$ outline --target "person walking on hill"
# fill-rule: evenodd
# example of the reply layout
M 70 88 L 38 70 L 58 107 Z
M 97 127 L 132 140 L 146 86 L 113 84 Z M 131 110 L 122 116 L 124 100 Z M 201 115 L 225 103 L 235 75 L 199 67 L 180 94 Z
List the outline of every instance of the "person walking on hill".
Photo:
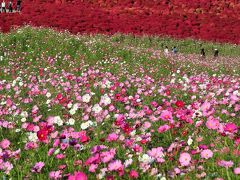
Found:
M 4 0 L 3 0 L 1 4 L 2 13 L 3 12 L 7 13 L 6 12 L 6 4 Z
M 166 55 L 170 54 L 169 53 L 168 46 L 165 46 L 164 53 Z
M 218 49 L 214 49 L 214 56 L 215 58 L 218 57 L 219 53 Z
M 205 53 L 205 49 L 203 48 L 201 48 L 201 57 L 205 58 L 206 54 Z
M 13 5 L 12 0 L 10 0 L 8 6 L 9 12 L 13 12 Z
M 177 54 L 177 49 L 175 45 L 172 50 L 173 54 Z
M 20 12 L 21 10 L 21 0 L 17 0 L 17 11 Z

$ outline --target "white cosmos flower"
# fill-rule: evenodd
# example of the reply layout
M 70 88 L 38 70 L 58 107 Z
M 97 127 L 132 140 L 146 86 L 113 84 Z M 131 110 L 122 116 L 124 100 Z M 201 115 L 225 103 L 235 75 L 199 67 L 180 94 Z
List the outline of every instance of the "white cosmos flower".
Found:
M 12 85 L 13 88 L 16 84 L 16 80 L 13 80 Z
M 144 163 L 150 163 L 154 161 L 154 159 L 147 154 L 144 154 L 138 158 L 139 160 L 140 161 Z
M 102 102 L 105 106 L 111 104 L 111 100 L 107 94 L 103 95 L 105 96 L 102 96 L 100 102 L 101 100 L 101 104 Z
M 132 164 L 133 160 L 132 159 L 128 159 L 126 160 L 125 160 L 124 164 L 125 168 Z
M 235 90 L 233 93 L 233 95 L 235 95 L 240 96 L 240 92 L 237 91 L 239 90 Z
M 68 103 L 67 106 L 69 109 L 72 107 L 72 103 Z
M 23 86 L 23 82 L 20 81 L 19 84 L 20 87 Z
M 26 118 L 22 118 L 21 121 L 22 122 L 26 122 Z
M 76 111 L 77 109 L 78 111 L 79 106 L 78 108 L 78 103 L 75 103 L 72 108 L 73 109 Z
M 48 104 L 52 101 L 48 99 L 46 102 L 46 104 Z
M 105 83 L 106 87 L 109 88 L 111 87 L 111 82 L 107 80 Z
M 38 140 L 37 133 L 30 132 L 28 137 L 29 141 L 36 142 Z
M 90 102 L 91 96 L 88 94 L 86 94 L 82 96 L 82 101 L 86 103 Z
M 61 118 L 59 117 L 61 116 L 55 116 L 54 119 L 54 123 L 57 124 L 59 125 L 57 126 L 62 126 L 63 124 L 63 122 Z
M 74 115 L 76 112 L 76 110 L 74 109 L 72 109 L 68 112 L 72 115 Z
M 84 130 L 88 128 L 89 126 L 89 124 L 85 122 L 86 123 L 82 123 L 81 125 L 81 129 Z
M 71 125 L 74 125 L 75 124 L 75 120 L 72 118 L 70 118 L 68 122 L 70 126 Z
M 93 112 L 97 114 L 101 112 L 102 110 L 102 109 L 99 104 L 95 104 L 92 109 Z
M 193 142 L 193 141 L 190 137 L 187 142 L 188 145 L 190 146 Z
M 21 114 L 21 117 L 27 118 L 28 117 L 28 113 L 26 111 L 22 111 L 24 112 L 21 112 L 20 116 Z
M 133 130 L 130 134 L 131 136 L 135 136 L 136 132 L 136 130 Z
M 47 92 L 46 95 L 47 98 L 50 98 L 51 97 L 51 93 Z
M 58 149 L 55 150 L 54 155 L 58 154 L 60 151 L 59 147 Z

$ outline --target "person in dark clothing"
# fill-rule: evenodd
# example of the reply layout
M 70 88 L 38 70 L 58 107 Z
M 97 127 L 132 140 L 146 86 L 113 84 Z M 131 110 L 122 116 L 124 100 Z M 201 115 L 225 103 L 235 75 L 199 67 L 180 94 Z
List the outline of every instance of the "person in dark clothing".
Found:
M 205 49 L 203 48 L 201 48 L 201 57 L 205 58 L 206 54 L 205 53 Z
M 218 57 L 219 53 L 218 49 L 214 49 L 214 57 Z
M 174 46 L 172 50 L 172 51 L 175 55 L 177 52 L 177 48 Z
M 9 12 L 13 12 L 13 5 L 12 0 L 10 0 L 8 6 Z
M 21 10 L 21 0 L 17 0 L 17 11 L 20 12 Z

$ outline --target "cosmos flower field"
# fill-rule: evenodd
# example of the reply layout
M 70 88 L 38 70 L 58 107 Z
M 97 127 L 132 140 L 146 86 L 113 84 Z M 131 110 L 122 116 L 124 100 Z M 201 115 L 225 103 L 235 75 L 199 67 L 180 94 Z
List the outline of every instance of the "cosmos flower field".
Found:
M 239 100 L 240 70 L 239 57 L 221 57 L 217 60 L 210 57 L 202 59 L 195 55 L 182 54 L 165 56 L 161 50 L 147 45 L 148 39 L 129 38 L 121 35 L 108 36 L 104 35 L 72 35 L 66 32 L 56 32 L 50 29 L 24 27 L 8 34 L 0 34 L 0 169 L 0 178 L 13 179 L 108 179 L 216 179 L 240 179 L 240 150 L 239 113 L 240 107 Z

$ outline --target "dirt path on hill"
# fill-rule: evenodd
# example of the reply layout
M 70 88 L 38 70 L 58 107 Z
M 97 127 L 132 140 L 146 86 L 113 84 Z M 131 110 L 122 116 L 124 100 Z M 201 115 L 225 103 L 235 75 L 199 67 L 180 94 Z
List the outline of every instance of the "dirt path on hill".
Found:
M 152 53 L 152 57 L 157 59 L 164 58 L 168 58 L 171 62 L 175 63 L 192 64 L 196 65 L 200 67 L 207 67 L 216 70 L 221 67 L 222 68 L 223 67 L 228 71 L 233 71 L 240 70 L 240 57 L 234 57 L 220 56 L 216 58 L 209 56 L 204 57 L 206 58 L 201 57 L 200 54 L 186 54 L 179 52 L 176 54 L 170 53 L 167 55 L 164 54 L 162 50 L 158 50 L 151 48 L 145 48 L 130 46 L 125 46 L 123 47 L 134 51 L 139 53 L 140 51 L 143 52 Z M 120 44 L 111 42 L 113 45 L 120 46 L 118 45 Z

